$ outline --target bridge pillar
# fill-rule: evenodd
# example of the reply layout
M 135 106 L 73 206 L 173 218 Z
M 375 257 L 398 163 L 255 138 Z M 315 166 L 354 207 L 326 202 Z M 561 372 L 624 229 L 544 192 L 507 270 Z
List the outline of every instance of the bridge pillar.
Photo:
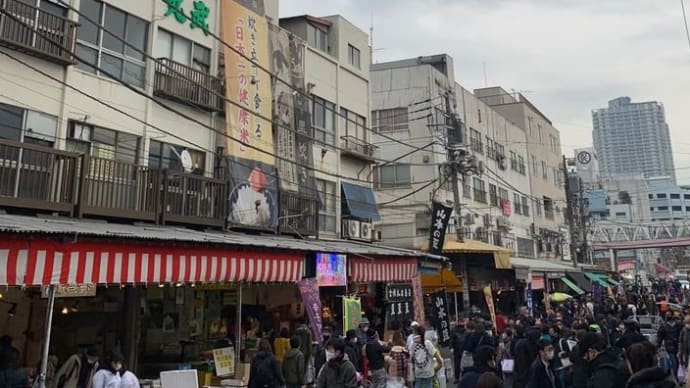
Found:
M 616 252 L 616 250 L 612 248 L 609 248 L 609 255 L 611 271 L 616 272 L 617 272 Z

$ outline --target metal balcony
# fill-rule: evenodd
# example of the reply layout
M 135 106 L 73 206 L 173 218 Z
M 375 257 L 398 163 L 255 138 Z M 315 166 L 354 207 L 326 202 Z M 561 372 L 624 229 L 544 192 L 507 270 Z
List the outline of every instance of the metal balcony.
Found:
M 225 106 L 223 83 L 222 79 L 166 58 L 161 58 L 156 61 L 155 68 L 154 93 L 156 95 L 180 102 L 194 105 L 209 111 L 222 112 Z
M 19 0 L 0 0 L 0 45 L 61 64 L 66 65 L 74 63 L 73 57 L 70 53 L 74 48 L 77 23 L 62 16 L 54 14 Z
M 318 229 L 318 203 L 316 198 L 294 192 L 282 191 L 280 194 L 280 201 L 279 232 L 287 234 L 295 234 L 305 236 L 312 236 L 317 235 Z
M 378 147 L 354 136 L 341 136 L 341 154 L 347 155 L 364 160 L 371 163 L 375 162 L 374 153 L 376 148 Z

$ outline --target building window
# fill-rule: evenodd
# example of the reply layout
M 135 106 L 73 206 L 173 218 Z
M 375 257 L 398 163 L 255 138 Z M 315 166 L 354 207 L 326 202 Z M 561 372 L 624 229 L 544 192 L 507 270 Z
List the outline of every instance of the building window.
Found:
M 364 140 L 366 139 L 366 118 L 344 108 L 341 108 L 341 128 L 340 133 L 345 136 L 349 136 Z
M 313 98 L 312 117 L 313 135 L 316 141 L 328 145 L 335 145 L 335 106 L 334 104 L 319 97 L 315 96 Z
M 408 107 L 403 107 L 401 108 L 397 108 L 374 111 L 372 113 L 372 118 L 375 130 L 379 132 L 392 132 L 408 130 Z
M 657 194 L 657 198 L 660 199 L 665 199 L 667 198 L 667 194 L 663 193 L 665 194 Z
M 482 120 L 481 109 L 479 109 L 477 110 L 478 116 L 478 123 L 482 123 Z
M 311 24 L 307 24 L 307 40 L 309 45 L 314 48 L 324 52 L 328 52 L 327 37 L 327 32 L 320 28 L 316 27 Z
M 670 199 L 680 199 L 680 194 L 670 194 Z
M 378 167 L 378 188 L 410 187 L 411 181 L 410 164 L 391 164 L 389 165 Z
M 654 195 L 652 194 L 648 194 L 648 198 L 651 199 L 655 198 L 654 197 Z M 687 197 L 686 199 L 688 199 Z
M 532 239 L 528 239 L 519 237 L 517 238 L 518 256 L 521 257 L 528 258 L 532 258 L 536 257 L 535 254 L 535 249 L 534 244 Z
M 319 179 L 315 179 L 316 189 L 318 193 L 320 201 L 319 214 L 319 230 L 326 232 L 336 233 L 337 209 L 336 202 L 337 204 L 336 183 Z
M 361 69 L 361 59 L 360 50 L 352 45 L 348 43 L 348 63 L 358 69 Z
M 518 162 L 516 153 L 514 151 L 510 151 L 510 164 L 511 170 L 516 171 L 518 171 Z
M 151 168 L 166 169 L 177 172 L 185 172 L 181 162 L 181 152 L 186 149 L 191 156 L 193 169 L 190 173 L 198 175 L 203 175 L 205 171 L 205 164 L 206 156 L 205 152 L 191 149 L 184 147 L 161 142 L 154 140 L 150 140 L 148 166 Z
M 165 58 L 190 67 L 196 70 L 206 73 L 210 73 L 210 66 L 211 50 L 192 41 L 162 29 L 158 30 L 155 52 L 155 58 Z
M 474 188 L 474 200 L 478 202 L 485 203 L 487 203 L 487 194 L 485 184 L 485 182 L 479 178 L 475 177 L 473 178 Z
M 535 206 L 535 212 L 537 216 L 542 216 L 543 211 L 542 210 L 542 203 L 539 199 L 535 199 L 534 208 Z
M 523 214 L 522 213 L 522 209 L 521 198 L 519 194 L 515 193 L 514 196 L 513 204 L 514 206 L 514 212 L 519 215 Z
M 469 178 L 465 177 L 462 181 L 463 195 L 464 198 L 472 199 L 472 188 L 470 183 Z
M 500 204 L 498 200 L 497 186 L 493 184 L 489 183 L 489 202 L 491 206 L 501 207 L 500 206 Z
M 498 193 L 499 200 L 500 204 L 501 207 L 503 203 L 503 201 L 507 201 L 509 200 L 508 196 L 508 192 L 507 189 L 499 188 Z
M 685 208 L 686 212 L 690 212 L 690 206 L 686 206 Z
M 496 155 L 497 159 L 501 158 L 505 158 L 505 146 L 497 142 L 495 142 L 496 151 Z
M 72 121 L 69 126 L 68 136 L 66 146 L 67 151 L 87 154 L 93 157 L 98 158 L 118 161 L 131 164 L 137 164 L 140 139 L 140 137 L 135 135 L 103 128 L 78 122 Z
M 493 140 L 487 136 L 486 138 L 487 148 L 487 157 L 491 160 L 496 160 L 496 151 L 495 144 Z
M 682 206 L 672 206 L 672 211 L 678 211 L 678 212 L 682 211 Z
M 657 210 L 660 211 L 668 211 L 668 206 L 660 206 L 662 207 L 658 207 Z
M 77 34 L 76 54 L 93 66 L 97 66 L 113 75 L 117 78 L 129 84 L 143 88 L 145 84 L 145 57 L 141 52 L 146 52 L 148 35 L 149 23 L 143 20 L 104 3 L 94 0 L 81 0 L 80 5 L 80 12 L 90 19 L 100 21 L 98 26 L 85 19 L 79 20 L 80 24 Z M 88 72 L 96 73 L 95 69 L 80 61 L 75 67 Z M 129 45 L 127 46 L 118 38 L 126 41 Z M 108 30 L 107 34 L 102 32 Z M 132 46 L 139 50 L 134 50 Z
M 531 156 L 532 162 L 532 175 L 536 177 L 538 174 L 538 165 L 537 160 L 535 155 L 533 155 Z
M 470 138 L 471 148 L 473 151 L 478 153 L 483 154 L 483 147 L 482 136 L 480 132 L 474 129 L 470 129 Z
M 526 167 L 524 157 L 519 155 L 517 163 L 518 163 L 518 172 L 523 175 L 526 175 Z
M 524 196 L 522 198 L 522 212 L 524 216 L 529 216 L 530 214 L 530 210 L 529 201 L 528 197 Z
M 548 170 L 547 165 L 545 161 L 541 161 L 542 169 L 542 175 L 544 180 L 548 180 Z
M 690 194 L 684 194 L 684 199 L 686 200 L 690 200 Z M 650 196 L 651 198 L 651 193 Z
M 552 221 L 555 217 L 554 212 L 554 204 L 552 199 L 548 197 L 543 197 L 544 214 L 547 219 L 552 219 Z
M 58 121 L 57 117 L 36 111 L 28 110 L 18 107 L 4 104 L 0 104 L 0 138 L 45 146 L 52 147 L 56 139 Z

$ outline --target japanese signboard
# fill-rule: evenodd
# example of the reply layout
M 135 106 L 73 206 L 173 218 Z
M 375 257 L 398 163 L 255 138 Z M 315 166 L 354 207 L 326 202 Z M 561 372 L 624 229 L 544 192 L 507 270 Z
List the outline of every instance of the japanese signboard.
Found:
M 450 321 L 447 301 L 445 292 L 441 291 L 430 295 L 431 305 L 431 321 L 438 334 L 439 342 L 440 345 L 445 346 L 449 345 L 451 340 L 450 329 Z
M 321 304 L 318 284 L 315 278 L 306 278 L 297 283 L 302 298 L 302 302 L 309 319 L 312 330 L 315 336 L 315 341 L 322 342 L 322 327 Z
M 277 180 L 272 129 L 270 120 L 272 108 L 271 99 L 271 78 L 267 71 L 261 69 L 268 69 L 270 65 L 268 43 L 268 24 L 265 16 L 247 8 L 235 0 L 222 1 L 223 27 L 223 36 L 231 48 L 224 46 L 226 90 L 227 98 L 233 103 L 228 103 L 226 109 L 226 153 L 229 157 L 231 186 L 229 223 L 269 229 L 276 225 L 278 209 Z
M 441 254 L 443 249 L 447 226 L 452 213 L 452 208 L 446 206 L 437 202 L 433 202 L 430 231 L 429 252 L 433 254 Z
M 215 366 L 216 374 L 218 376 L 229 376 L 234 375 L 235 371 L 235 355 L 233 347 L 227 347 L 225 348 L 213 349 L 213 354 Z
M 412 288 L 411 284 L 388 284 L 386 287 L 386 300 L 389 302 L 395 302 L 412 301 Z
M 347 332 L 348 330 L 355 329 L 359 326 L 362 311 L 360 299 L 356 298 L 351 298 L 343 297 L 343 332 Z
M 531 316 L 532 314 L 533 316 L 533 303 L 532 286 L 531 281 L 527 283 L 526 294 L 526 301 L 528 310 Z
M 184 9 L 184 0 L 164 0 L 168 7 L 164 16 L 173 16 L 177 22 L 183 24 L 189 22 L 190 29 L 194 29 L 199 28 L 208 36 L 210 32 L 208 21 L 210 14 L 210 10 L 204 1 L 200 0 L 191 2 L 192 6 L 188 13 Z
M 491 318 L 494 327 L 496 327 L 496 316 L 494 302 L 492 292 L 492 290 L 490 286 L 486 286 L 483 290 L 488 308 Z
M 97 286 L 94 284 L 84 284 L 80 285 L 62 285 L 56 286 L 55 293 L 55 298 L 87 297 L 92 297 L 96 296 Z M 48 298 L 49 295 L 48 292 L 49 287 L 43 287 L 41 291 L 42 291 L 42 298 Z
M 414 320 L 414 313 L 415 313 L 412 301 L 412 299 L 409 299 L 405 301 L 390 302 L 386 304 L 386 321 L 389 326 L 391 322 L 396 322 L 396 321 L 402 325 L 402 327 L 408 327 L 411 321 Z
M 426 322 L 425 316 L 423 300 L 423 291 L 421 285 L 421 281 L 419 276 L 414 276 L 411 280 L 413 295 L 414 320 L 420 323 Z

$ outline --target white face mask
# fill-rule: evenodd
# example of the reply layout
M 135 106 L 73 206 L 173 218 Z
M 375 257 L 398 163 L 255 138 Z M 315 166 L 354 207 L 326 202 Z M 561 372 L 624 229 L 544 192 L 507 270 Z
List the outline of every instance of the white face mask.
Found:
M 326 361 L 330 361 L 331 359 L 335 358 L 335 354 L 336 353 L 332 352 L 327 351 L 326 354 Z
M 117 371 L 121 370 L 122 368 L 122 364 L 120 363 L 115 363 L 114 365 L 114 369 Z
M 546 353 L 546 359 L 548 360 L 552 360 L 554 357 L 554 352 L 553 350 Z

